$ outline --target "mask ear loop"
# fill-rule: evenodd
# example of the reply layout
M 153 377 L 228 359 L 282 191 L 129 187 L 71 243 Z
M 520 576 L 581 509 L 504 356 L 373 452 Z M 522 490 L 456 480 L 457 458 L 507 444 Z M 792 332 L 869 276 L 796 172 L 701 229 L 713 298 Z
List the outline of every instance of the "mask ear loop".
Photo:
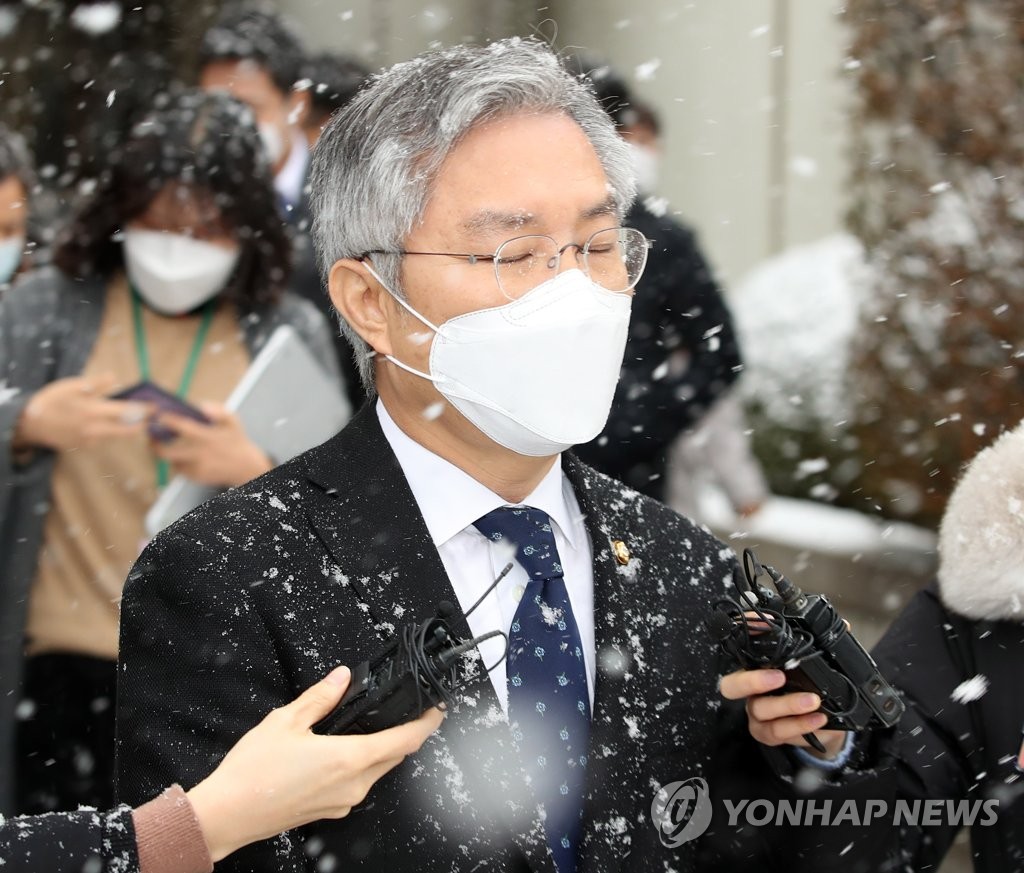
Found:
M 440 384 L 448 381 L 442 377 L 436 377 L 432 375 L 416 369 L 400 361 L 392 355 L 385 355 L 384 358 L 396 366 L 414 375 L 421 377 L 436 384 Z M 367 356 L 370 357 L 376 357 L 379 353 L 371 349 Z
M 390 288 L 380 277 L 367 257 L 360 261 L 388 293 L 405 309 L 415 318 L 438 335 L 445 339 L 450 339 L 445 333 L 442 327 L 438 327 L 424 317 L 413 308 L 399 295 Z M 486 310 L 476 310 L 479 311 L 500 310 L 521 304 L 521 299 L 496 306 L 490 307 Z M 475 333 L 487 333 L 475 328 L 467 328 L 463 326 L 462 329 Z M 471 312 L 456 317 L 451 320 L 456 321 L 476 313 Z
M 410 313 L 415 318 L 435 333 L 443 335 L 441 329 L 432 323 L 420 314 L 386 284 L 375 270 L 368 258 L 361 261 L 370 273 L 393 298 L 398 303 Z
M 396 293 L 384 282 L 368 260 L 361 261 L 369 272 L 392 297 L 415 318 L 438 335 L 442 335 L 441 330 L 420 314 Z M 392 355 L 385 355 L 384 358 L 396 366 L 412 374 L 437 384 L 448 381 L 442 377 L 436 377 L 418 370 L 400 361 Z M 378 354 L 376 350 L 371 349 L 367 357 L 376 357 Z

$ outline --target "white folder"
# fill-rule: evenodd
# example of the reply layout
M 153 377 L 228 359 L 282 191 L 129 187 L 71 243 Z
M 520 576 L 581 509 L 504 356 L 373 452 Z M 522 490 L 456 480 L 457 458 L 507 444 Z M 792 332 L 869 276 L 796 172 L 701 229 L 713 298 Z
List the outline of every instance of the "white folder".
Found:
M 226 407 L 238 415 L 248 437 L 279 464 L 328 439 L 341 429 L 351 416 L 351 406 L 340 385 L 331 379 L 306 346 L 297 332 L 289 326 L 281 326 L 272 334 L 226 402 Z M 218 490 L 177 476 L 165 488 L 146 515 L 145 526 L 148 534 L 152 536 L 216 494 Z

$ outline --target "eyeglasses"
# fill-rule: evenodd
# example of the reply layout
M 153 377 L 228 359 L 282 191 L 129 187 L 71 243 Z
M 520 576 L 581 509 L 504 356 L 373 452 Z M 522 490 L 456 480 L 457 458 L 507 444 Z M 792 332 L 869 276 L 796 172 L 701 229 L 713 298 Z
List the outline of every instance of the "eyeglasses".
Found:
M 622 293 L 632 289 L 640 279 L 647 261 L 649 242 L 642 232 L 633 228 L 615 227 L 594 232 L 583 244 L 569 243 L 560 248 L 554 239 L 545 235 L 524 235 L 506 241 L 491 255 L 440 252 L 369 250 L 360 255 L 361 259 L 371 255 L 415 255 L 440 256 L 465 260 L 471 265 L 486 261 L 492 262 L 499 287 L 508 300 L 516 300 L 557 274 L 563 253 L 574 248 L 577 265 L 592 281 L 609 291 Z

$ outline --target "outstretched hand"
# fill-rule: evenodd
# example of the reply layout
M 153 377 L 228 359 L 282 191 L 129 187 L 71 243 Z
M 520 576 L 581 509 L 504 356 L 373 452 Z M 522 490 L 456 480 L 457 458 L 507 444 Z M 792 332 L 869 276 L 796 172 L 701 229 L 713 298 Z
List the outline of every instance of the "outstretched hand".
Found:
M 71 377 L 55 380 L 37 391 L 26 404 L 16 424 L 12 440 L 12 451 L 22 451 L 43 447 L 57 452 L 87 448 L 114 439 L 139 436 L 144 432 L 146 419 L 151 410 L 146 404 L 122 400 L 112 400 L 107 395 L 115 385 L 115 378 L 108 373 L 97 377 Z
M 783 687 L 787 678 L 781 670 L 755 669 L 734 672 L 722 678 L 720 690 L 724 697 L 731 700 L 745 700 L 749 731 L 754 739 L 767 746 L 792 745 L 806 748 L 811 753 L 827 759 L 837 757 L 845 742 L 846 732 L 822 729 L 829 718 L 820 711 L 821 699 L 817 694 L 806 692 L 795 692 L 782 695 L 773 695 L 769 693 Z M 812 749 L 802 735 L 812 732 L 827 750 L 824 756 Z
M 311 727 L 330 712 L 342 698 L 350 680 L 350 670 L 341 666 L 286 706 L 273 710 L 234 745 L 214 772 L 188 792 L 214 862 L 248 844 L 319 819 L 343 817 L 365 798 L 375 782 L 423 744 L 442 722 L 443 714 L 432 708 L 415 721 L 369 735 L 323 736 L 312 734 Z

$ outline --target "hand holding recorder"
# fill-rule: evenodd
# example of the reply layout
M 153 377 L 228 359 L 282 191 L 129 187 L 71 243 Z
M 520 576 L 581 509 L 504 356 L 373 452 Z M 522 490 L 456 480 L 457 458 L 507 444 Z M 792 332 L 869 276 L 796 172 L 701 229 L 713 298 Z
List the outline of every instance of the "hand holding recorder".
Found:
M 847 624 L 823 595 L 808 595 L 772 567 L 759 563 L 752 549 L 743 551 L 745 585 L 740 584 L 740 600 L 724 599 L 717 601 L 707 624 L 725 652 L 743 669 L 722 679 L 722 694 L 731 700 L 749 697 L 747 708 L 752 736 L 767 745 L 808 745 L 824 756 L 833 756 L 846 741 L 842 732 L 893 727 L 905 709 L 900 697 L 880 673 L 875 662 L 850 632 Z M 761 577 L 770 578 L 775 590 L 759 583 Z M 828 729 L 819 736 L 813 732 Z

